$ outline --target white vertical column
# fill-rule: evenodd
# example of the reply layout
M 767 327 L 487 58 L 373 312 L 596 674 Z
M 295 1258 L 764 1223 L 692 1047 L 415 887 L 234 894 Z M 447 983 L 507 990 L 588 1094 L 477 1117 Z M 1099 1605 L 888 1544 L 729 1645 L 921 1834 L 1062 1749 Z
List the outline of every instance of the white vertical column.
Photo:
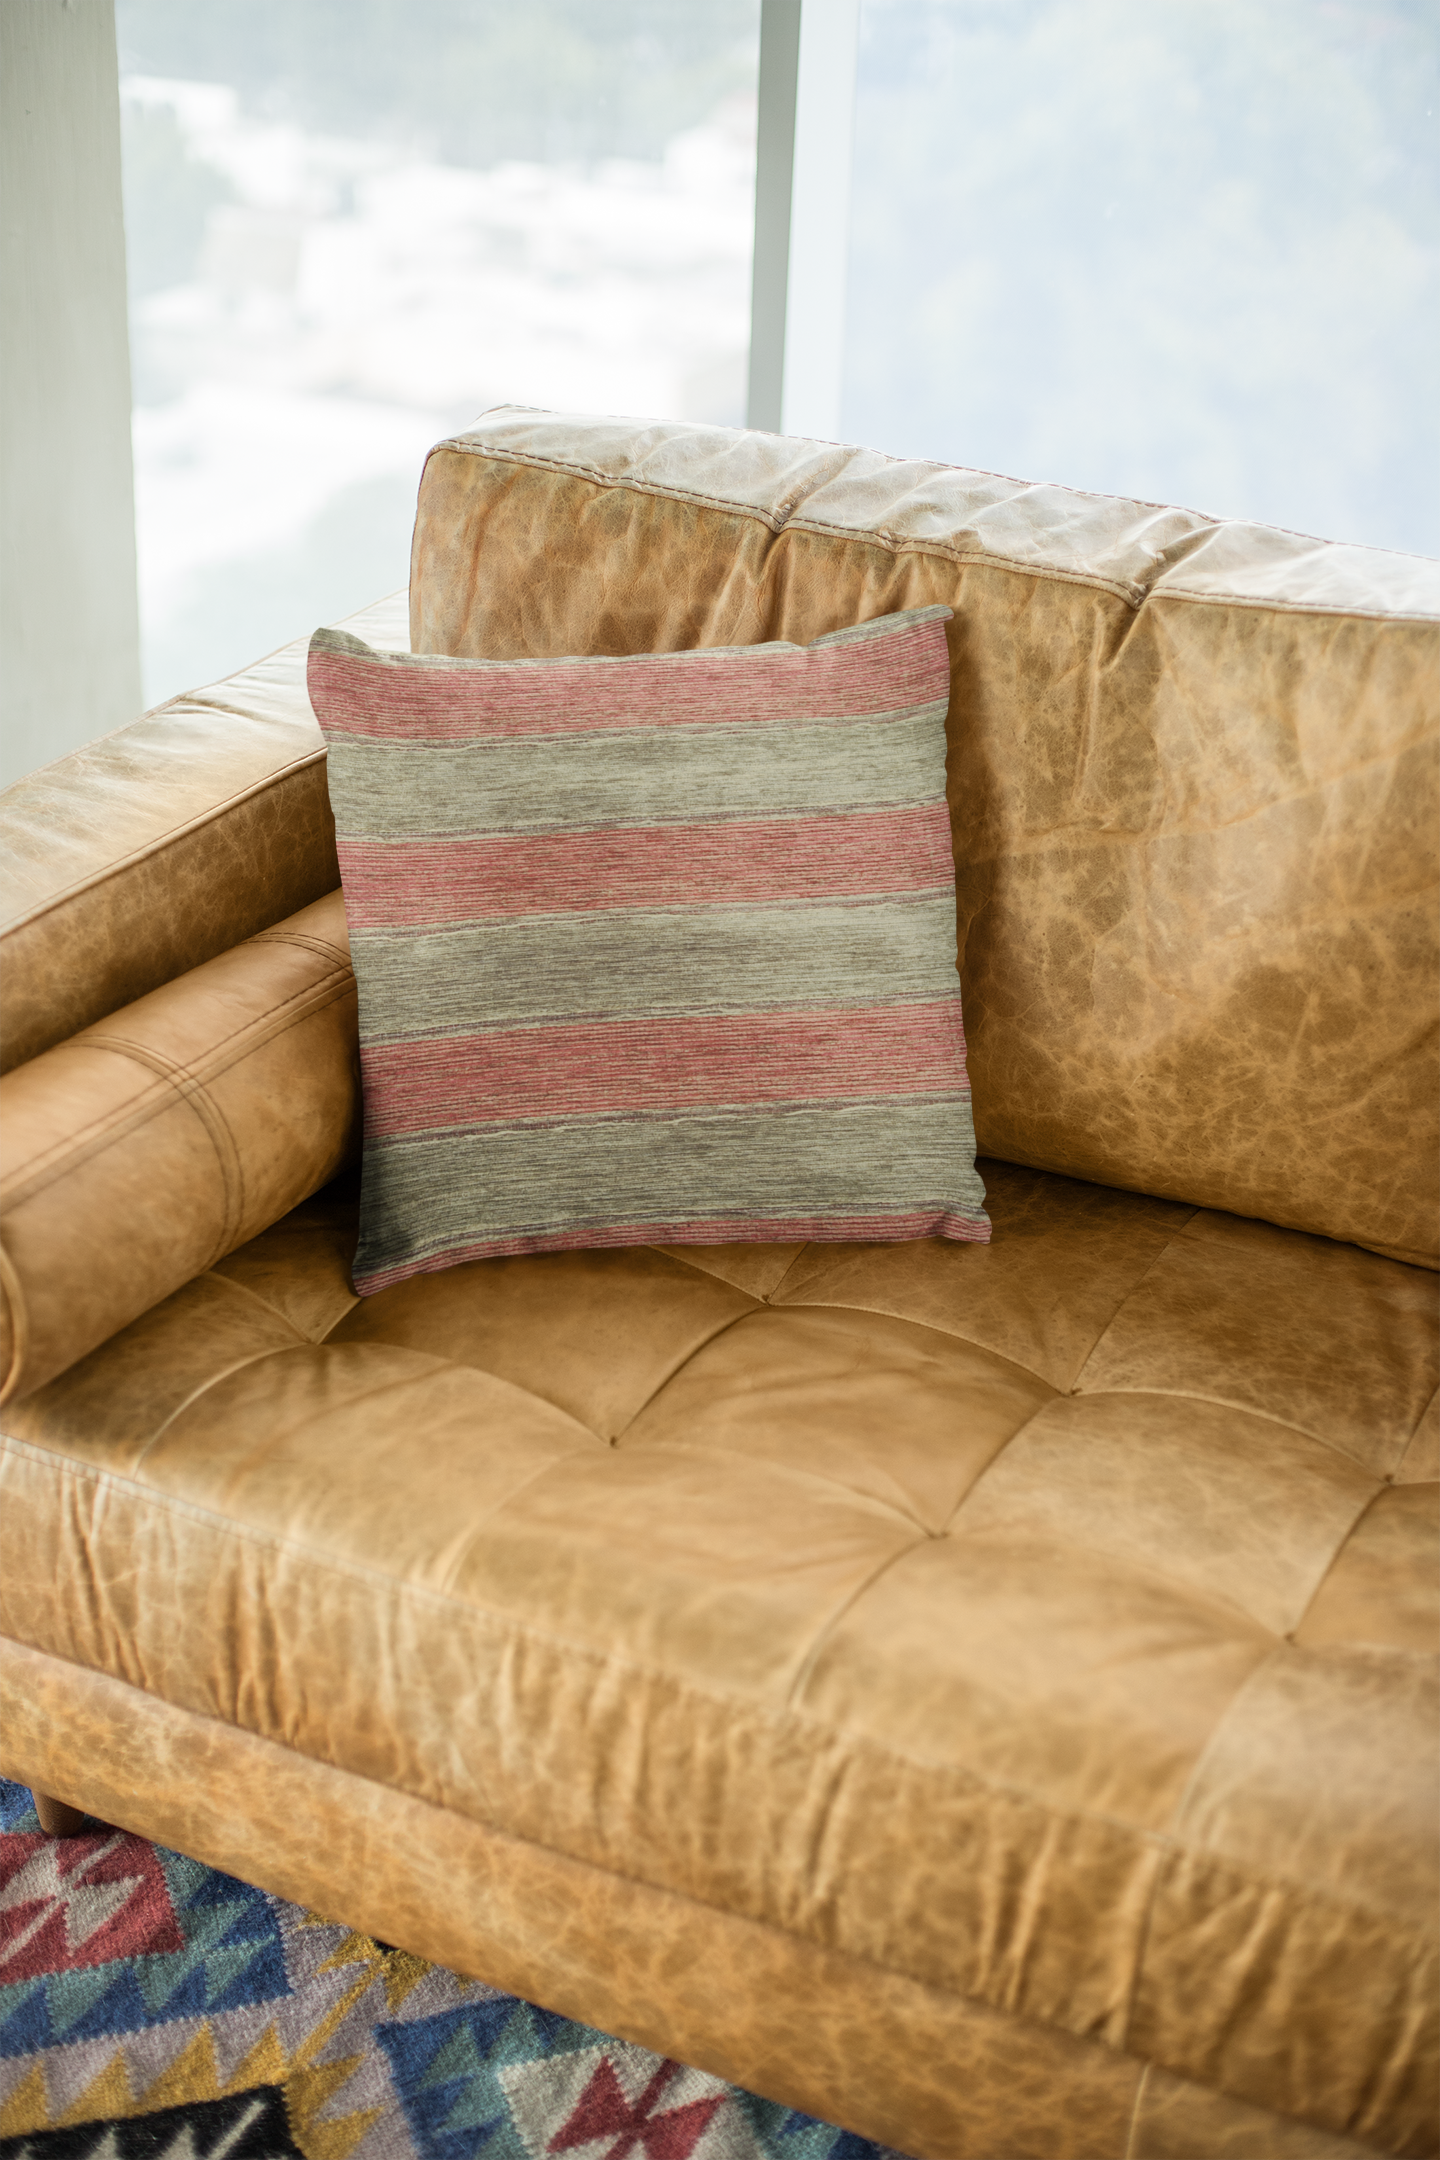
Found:
M 839 434 L 860 0 L 762 0 L 762 17 L 748 426 L 834 438 Z
M 784 371 L 781 423 L 783 432 L 837 439 L 840 426 L 860 0 L 802 0 L 798 60 Z
M 749 372 L 746 418 L 747 426 L 771 432 L 780 431 L 784 383 L 798 62 L 802 0 L 762 0 L 759 73 Z
M 0 0 L 0 457 L 4 474 L 0 543 L 0 783 L 5 783 L 134 718 L 141 703 L 117 63 L 113 0 Z

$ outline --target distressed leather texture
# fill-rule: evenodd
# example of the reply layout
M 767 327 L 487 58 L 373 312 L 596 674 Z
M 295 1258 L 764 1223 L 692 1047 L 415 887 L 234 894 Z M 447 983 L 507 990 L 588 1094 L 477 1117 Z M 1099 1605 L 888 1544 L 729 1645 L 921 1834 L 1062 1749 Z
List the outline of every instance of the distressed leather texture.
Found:
M 212 687 L 170 701 L 130 725 L 24 778 L 0 793 L 0 1073 L 7 1071 L 335 889 L 339 881 L 321 735 L 305 691 L 306 637 Z M 381 648 L 405 649 L 404 592 L 346 619 L 356 635 Z
M 356 1300 L 349 1279 L 355 1196 L 332 1186 L 8 1411 L 0 1504 L 0 1632 L 39 1651 L 578 1863 L 806 1944 L 1387 2151 L 1433 2150 L 1436 1359 L 1428 1274 L 1330 1241 L 1009 1166 L 984 1164 L 994 1244 L 636 1249 L 482 1261 Z M 344 1912 L 347 1878 L 321 1854 L 326 1909 Z
M 0 1271 L 0 1400 L 30 1392 L 283 1214 L 296 1198 L 324 1184 L 358 1148 L 360 1112 L 356 1002 L 342 899 L 339 890 L 58 1045 L 0 1080 L 0 1216 L 5 1241 Z
M 820 443 L 673 423 L 602 422 L 503 409 L 431 453 L 420 492 L 410 587 L 413 649 L 494 658 L 811 638 L 855 620 L 939 602 L 953 608 L 949 783 L 959 898 L 958 937 L 978 1141 L 982 1153 L 1339 1237 L 1435 1266 L 1440 1215 L 1440 1096 L 1434 1081 L 1440 951 L 1433 837 L 1440 819 L 1440 564 Z
M 755 1922 L 582 1864 L 170 1704 L 127 1684 L 0 1641 L 0 1756 L 7 1773 L 44 1788 L 59 1776 L 97 1818 L 145 1832 L 274 1893 L 346 1917 L 386 1941 L 410 1944 L 420 1953 L 792 2105 L 936 2160 L 1367 2160 L 1373 2149 L 1160 2071 L 1113 2049 L 957 1998 Z
M 853 617 L 941 598 L 957 609 L 951 751 L 966 1009 L 985 1045 L 974 1083 L 993 1243 L 642 1248 L 488 1260 L 355 1298 L 354 1001 L 328 823 L 311 813 L 250 845 L 317 747 L 292 699 L 304 647 L 52 768 L 21 823 L 20 1062 L 4 1081 L 11 1396 L 0 1442 L 0 1759 L 9 1773 L 343 1920 L 929 2160 L 1323 2160 L 1436 2152 L 1437 1367 L 1432 1178 L 1434 836 L 1423 563 L 766 436 L 505 413 L 429 460 L 415 542 L 414 638 L 426 649 L 537 653 L 812 636 Z

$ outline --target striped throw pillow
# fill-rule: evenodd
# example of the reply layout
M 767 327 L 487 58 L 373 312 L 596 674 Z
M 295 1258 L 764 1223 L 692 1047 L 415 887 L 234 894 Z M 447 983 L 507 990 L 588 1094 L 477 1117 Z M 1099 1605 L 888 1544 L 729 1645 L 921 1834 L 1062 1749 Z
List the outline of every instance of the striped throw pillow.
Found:
M 495 662 L 377 652 L 342 631 L 317 630 L 309 652 L 309 691 L 328 745 L 329 784 L 359 993 L 365 1136 L 357 1290 L 372 1293 L 413 1274 L 485 1256 L 643 1243 L 989 1238 L 974 1148 L 955 951 L 955 896 L 944 783 L 948 608 L 935 606 L 886 617 L 814 641 L 655 654 Z

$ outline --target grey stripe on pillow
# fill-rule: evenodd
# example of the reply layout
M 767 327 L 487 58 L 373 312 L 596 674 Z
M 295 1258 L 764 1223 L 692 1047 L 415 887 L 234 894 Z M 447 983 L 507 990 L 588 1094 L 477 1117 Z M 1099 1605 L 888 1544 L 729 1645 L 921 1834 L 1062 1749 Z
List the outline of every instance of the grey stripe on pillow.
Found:
M 885 720 L 808 721 L 769 731 L 755 725 L 612 730 L 581 734 L 416 744 L 344 738 L 344 829 L 348 838 L 398 841 L 441 834 L 526 833 L 647 824 L 905 806 L 934 801 L 936 732 L 943 728 L 944 705 Z
M 675 1224 L 794 1215 L 854 1217 L 857 1182 L 885 1164 L 884 1208 L 898 1214 L 983 1204 L 983 1187 L 975 1171 L 968 1094 L 958 1091 L 954 1098 L 789 1108 L 534 1122 L 463 1134 L 475 1185 L 484 1192 L 483 1235 L 488 1239 L 552 1234 L 559 1229 L 667 1219 Z M 452 1131 L 385 1140 L 367 1147 L 365 1174 L 376 1219 L 388 1231 L 379 1250 L 357 1254 L 357 1270 L 430 1257 L 477 1234 L 474 1191 L 453 1178 L 457 1134 Z
M 836 902 L 615 910 L 497 919 L 443 931 L 354 933 L 364 1040 L 376 1043 L 553 1020 L 899 1003 L 956 997 L 953 892 Z

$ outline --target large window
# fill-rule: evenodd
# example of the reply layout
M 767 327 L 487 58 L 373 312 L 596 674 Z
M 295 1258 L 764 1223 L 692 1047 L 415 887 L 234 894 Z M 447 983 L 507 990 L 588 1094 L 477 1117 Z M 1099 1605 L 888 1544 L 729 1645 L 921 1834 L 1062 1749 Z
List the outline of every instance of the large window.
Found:
M 883 449 L 1166 502 L 1386 547 L 1440 554 L 1440 401 L 1434 396 L 1440 232 L 1434 152 L 1437 40 L 1433 0 L 863 0 L 859 29 L 842 435 Z
M 416 483 L 425 449 L 496 402 L 742 422 L 748 326 L 759 0 L 243 0 L 119 0 L 144 677 L 150 703 L 220 674 L 405 580 Z
M 740 423 L 745 415 L 760 0 L 117 0 L 124 112 L 144 670 L 150 700 L 209 678 L 403 580 L 416 477 L 427 445 L 499 401 Z M 793 241 L 772 320 L 790 343 L 786 394 L 762 418 L 876 447 L 1420 552 L 1440 552 L 1440 405 L 1430 390 L 1440 317 L 1433 126 L 1437 44 L 1429 0 L 803 0 L 799 112 L 780 216 Z M 787 22 L 794 81 L 800 0 L 766 0 L 767 54 Z

